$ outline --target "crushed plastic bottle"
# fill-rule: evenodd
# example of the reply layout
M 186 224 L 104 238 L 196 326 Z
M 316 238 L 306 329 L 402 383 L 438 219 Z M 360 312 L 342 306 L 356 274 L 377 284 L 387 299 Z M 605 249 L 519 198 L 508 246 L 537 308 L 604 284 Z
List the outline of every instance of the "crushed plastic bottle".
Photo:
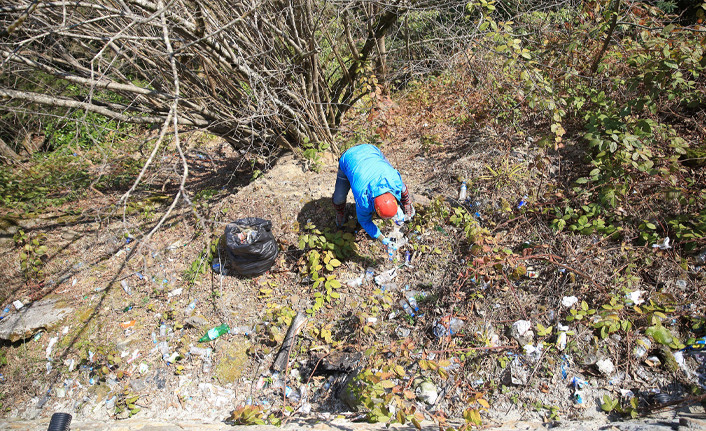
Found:
M 5 307 L 0 314 L 0 319 L 2 319 L 8 315 L 9 314 L 11 310 L 9 305 Z
M 432 331 L 435 336 L 439 338 L 450 335 L 454 335 L 458 333 L 462 329 L 463 325 L 463 321 L 457 318 L 451 318 L 448 323 L 448 327 L 442 323 L 437 321 L 434 325 Z
M 121 280 L 120 283 L 122 288 L 128 296 L 132 295 L 132 291 L 127 281 L 128 280 Z
M 397 268 L 392 268 L 392 269 L 384 272 L 374 277 L 374 280 L 376 284 L 380 286 L 384 284 L 385 284 L 393 279 L 397 276 Z
M 222 324 L 209 330 L 198 342 L 206 342 L 211 341 L 229 332 L 230 328 L 227 324 Z

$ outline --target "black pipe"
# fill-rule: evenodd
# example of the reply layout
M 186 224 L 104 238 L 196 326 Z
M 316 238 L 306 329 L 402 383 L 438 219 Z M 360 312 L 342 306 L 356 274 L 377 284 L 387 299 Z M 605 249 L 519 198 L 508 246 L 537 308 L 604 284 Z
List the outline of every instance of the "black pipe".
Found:
M 47 431 L 68 431 L 72 417 L 69 413 L 54 413 L 51 418 L 51 420 Z

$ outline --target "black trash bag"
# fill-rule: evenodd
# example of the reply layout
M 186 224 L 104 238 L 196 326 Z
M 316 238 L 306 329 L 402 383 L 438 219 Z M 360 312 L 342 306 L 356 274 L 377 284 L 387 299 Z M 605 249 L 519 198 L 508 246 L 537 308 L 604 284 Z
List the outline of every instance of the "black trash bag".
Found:
M 270 221 L 259 218 L 250 217 L 238 220 L 227 225 L 225 231 L 226 253 L 229 268 L 235 270 L 238 274 L 246 276 L 254 276 L 259 275 L 269 270 L 278 254 L 278 245 L 271 231 L 272 226 Z

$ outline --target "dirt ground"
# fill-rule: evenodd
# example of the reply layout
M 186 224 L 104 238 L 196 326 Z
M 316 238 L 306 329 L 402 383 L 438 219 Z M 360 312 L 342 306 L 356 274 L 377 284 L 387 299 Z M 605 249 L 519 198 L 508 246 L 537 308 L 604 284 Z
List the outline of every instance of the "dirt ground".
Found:
M 326 303 L 308 319 L 285 373 L 273 374 L 270 368 L 293 315 L 311 308 L 317 290 L 302 271 L 307 254 L 297 246 L 309 223 L 322 231 L 335 232 L 330 198 L 335 183 L 336 155 L 325 153 L 318 172 L 306 169 L 305 161 L 288 154 L 252 182 L 242 155 L 217 140 L 195 140 L 187 156 L 192 174 L 187 184 L 199 214 L 180 204 L 148 241 L 145 236 L 155 225 L 166 203 L 143 193 L 126 216 L 109 210 L 120 196 L 97 193 L 60 211 L 17 222 L 25 230 L 45 233 L 50 258 L 45 262 L 46 282 L 34 285 L 23 280 L 14 243 L 6 241 L 0 253 L 4 306 L 19 298 L 24 303 L 57 298 L 74 309 L 70 317 L 28 339 L 3 345 L 0 392 L 4 417 L 32 419 L 63 411 L 91 420 L 141 418 L 224 421 L 236 408 L 252 404 L 277 417 L 360 417 L 338 395 L 349 373 L 370 365 L 377 356 L 404 368 L 394 385 L 416 391 L 408 401 L 429 417 L 461 418 L 468 406 L 477 405 L 485 423 L 502 423 L 510 418 L 555 421 L 562 419 L 587 420 L 608 416 L 600 408 L 605 396 L 625 400 L 634 395 L 645 408 L 674 402 L 677 408 L 702 414 L 700 403 L 680 402 L 704 391 L 703 356 L 683 351 L 675 365 L 663 348 L 653 345 L 645 357 L 632 355 L 640 334 L 617 332 L 601 339 L 591 327 L 564 320 L 585 301 L 592 311 L 620 296 L 611 285 L 638 258 L 650 257 L 651 266 L 640 271 L 631 286 L 656 303 L 668 296 L 672 308 L 662 309 L 677 334 L 703 313 L 706 294 L 704 270 L 670 251 L 634 247 L 596 237 L 559 234 L 526 210 L 550 198 L 569 178 L 581 148 L 569 143 L 562 153 L 536 147 L 531 136 L 486 128 L 450 126 L 443 109 L 415 112 L 393 105 L 375 123 L 386 128 L 381 148 L 414 195 L 421 231 L 408 224 L 402 230 L 414 245 L 411 265 L 388 261 L 386 251 L 356 227 L 348 227 L 356 249 L 335 269 L 339 298 Z M 246 217 L 270 219 L 280 252 L 271 270 L 255 278 L 216 275 L 201 253 L 210 246 L 207 232 L 220 237 L 227 223 Z M 510 280 L 493 276 L 471 277 L 468 268 L 479 255 L 499 255 L 511 249 L 515 260 L 502 261 L 527 264 L 528 272 Z M 461 179 L 471 184 L 469 212 L 486 232 L 482 244 L 473 244 L 449 216 L 464 205 L 456 200 Z M 167 156 L 149 179 L 167 193 L 178 184 L 177 158 Z M 372 280 L 355 281 L 369 268 L 378 275 L 397 266 L 396 289 L 382 293 Z M 427 295 L 415 317 L 407 317 L 398 304 L 407 287 Z M 513 323 L 528 320 L 536 335 L 527 340 L 536 350 L 523 350 L 512 332 Z M 450 314 L 464 322 L 461 333 L 440 337 L 433 329 Z M 198 343 L 206 330 L 227 322 L 232 331 L 208 343 Z M 425 402 L 415 378 L 427 379 L 437 393 L 434 402 Z M 567 348 L 557 349 L 558 325 L 566 325 Z M 192 347 L 211 348 L 210 362 Z M 444 372 L 419 366 L 421 360 L 437 364 Z M 580 302 L 566 306 L 565 298 L 574 296 Z M 487 166 L 504 175 L 489 176 Z M 537 325 L 554 330 L 542 335 Z M 607 360 L 615 370 L 602 371 Z

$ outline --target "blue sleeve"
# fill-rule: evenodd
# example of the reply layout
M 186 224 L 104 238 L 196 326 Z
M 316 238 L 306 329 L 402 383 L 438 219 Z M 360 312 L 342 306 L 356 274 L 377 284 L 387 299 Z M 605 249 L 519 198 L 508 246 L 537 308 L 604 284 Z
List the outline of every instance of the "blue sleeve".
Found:
M 381 231 L 379 229 L 372 220 L 372 212 L 367 211 L 358 205 L 357 204 L 356 209 L 357 217 L 359 222 L 363 228 L 372 238 L 377 239 L 381 235 Z

